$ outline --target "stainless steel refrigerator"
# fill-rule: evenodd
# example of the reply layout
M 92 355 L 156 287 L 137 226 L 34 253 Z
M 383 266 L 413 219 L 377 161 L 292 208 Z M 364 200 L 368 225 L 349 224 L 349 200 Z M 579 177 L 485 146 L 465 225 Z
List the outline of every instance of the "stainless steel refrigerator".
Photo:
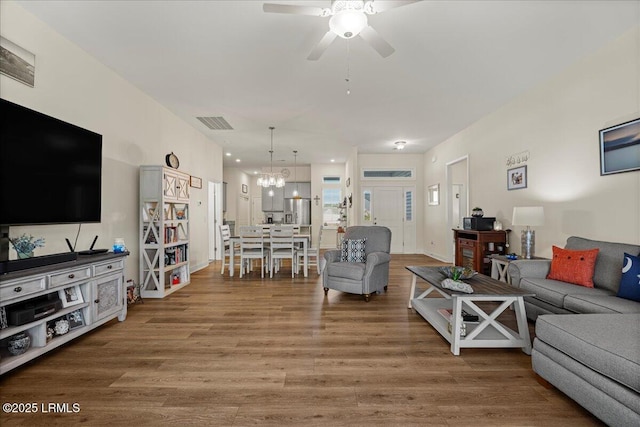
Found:
M 288 198 L 285 199 L 284 216 L 284 222 L 288 224 L 309 225 L 311 224 L 311 199 L 298 199 Z

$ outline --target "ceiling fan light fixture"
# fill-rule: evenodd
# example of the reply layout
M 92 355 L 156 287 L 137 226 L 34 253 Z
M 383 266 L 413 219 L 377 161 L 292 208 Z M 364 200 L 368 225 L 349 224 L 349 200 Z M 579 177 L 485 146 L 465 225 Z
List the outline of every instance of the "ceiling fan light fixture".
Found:
M 349 39 L 356 36 L 369 24 L 366 16 L 364 12 L 349 9 L 345 9 L 337 13 L 330 18 L 329 24 L 330 30 L 339 36 L 345 39 Z

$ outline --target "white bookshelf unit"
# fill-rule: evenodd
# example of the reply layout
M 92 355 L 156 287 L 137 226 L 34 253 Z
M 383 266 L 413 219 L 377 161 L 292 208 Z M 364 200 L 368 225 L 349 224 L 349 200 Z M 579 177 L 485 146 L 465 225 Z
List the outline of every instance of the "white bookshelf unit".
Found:
M 162 298 L 182 288 L 190 283 L 189 259 L 189 195 L 190 175 L 179 171 L 161 166 L 140 166 L 140 290 L 143 298 Z
M 120 321 L 124 321 L 127 314 L 126 293 L 123 275 L 125 258 L 129 252 L 116 254 L 110 253 L 86 256 L 79 256 L 77 260 L 17 271 L 0 276 L 0 308 L 9 318 L 12 311 L 19 310 L 23 312 L 33 310 L 24 323 L 17 325 L 9 321 L 7 327 L 0 330 L 0 374 L 3 374 L 90 331 L 117 317 Z M 38 304 L 43 301 L 50 302 L 58 298 L 62 290 L 68 288 L 79 289 L 82 302 L 57 309 L 39 311 Z M 47 337 L 47 329 L 54 323 L 79 310 L 83 322 L 64 334 Z M 31 343 L 29 348 L 24 354 L 12 355 L 7 349 L 8 341 L 15 335 L 24 331 L 30 338 Z

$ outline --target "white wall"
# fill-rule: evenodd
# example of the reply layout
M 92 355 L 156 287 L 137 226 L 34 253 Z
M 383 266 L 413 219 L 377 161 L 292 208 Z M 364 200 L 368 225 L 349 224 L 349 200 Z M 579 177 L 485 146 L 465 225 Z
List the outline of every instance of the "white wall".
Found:
M 510 249 L 519 254 L 519 238 L 522 227 L 510 227 L 513 206 L 544 206 L 546 218 L 545 226 L 536 227 L 537 255 L 551 257 L 551 245 L 563 246 L 570 235 L 617 242 L 640 243 L 640 171 L 603 176 L 599 172 L 599 129 L 640 117 L 640 26 L 601 50 L 575 64 L 540 86 L 528 92 L 429 151 L 425 155 L 425 185 L 444 183 L 445 163 L 469 153 L 470 169 L 470 207 L 482 207 L 486 216 L 495 216 L 503 222 L 505 228 L 512 228 Z M 434 241 L 433 252 L 446 257 L 446 239 L 452 239 L 452 231 L 446 227 L 445 204 L 428 207 L 425 214 L 425 235 Z M 506 187 L 507 156 L 528 150 L 530 158 L 526 163 L 528 171 L 528 188 L 508 191 Z
M 0 76 L 0 95 L 5 99 L 101 134 L 103 140 L 102 223 L 83 225 L 78 242 L 78 249 L 87 248 L 97 233 L 100 237 L 95 247 L 110 248 L 115 237 L 123 237 L 131 254 L 127 261 L 125 278 L 138 280 L 138 187 L 138 166 L 145 164 L 164 164 L 165 153 L 175 152 L 180 159 L 180 170 L 202 178 L 202 182 L 222 180 L 222 152 L 220 147 L 158 103 L 13 2 L 3 0 L 0 4 L 0 23 L 1 35 L 34 54 L 36 58 L 34 89 L 4 76 Z M 201 268 L 208 263 L 207 185 L 202 189 L 191 188 L 191 270 Z M 45 237 L 47 246 L 36 250 L 36 256 L 68 251 L 64 238 L 74 239 L 78 225 L 52 225 L 46 226 L 11 227 L 10 236 L 26 233 Z

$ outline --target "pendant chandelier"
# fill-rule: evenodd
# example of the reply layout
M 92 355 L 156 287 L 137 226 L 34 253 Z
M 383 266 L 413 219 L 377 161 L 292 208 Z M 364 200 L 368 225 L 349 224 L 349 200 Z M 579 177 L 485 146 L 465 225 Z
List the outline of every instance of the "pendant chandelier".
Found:
M 300 199 L 301 197 L 299 194 L 298 188 L 297 175 L 297 155 L 298 151 L 294 149 L 293 154 L 294 152 L 294 174 L 295 188 L 293 192 L 293 198 L 296 199 Z
M 284 187 L 285 183 L 284 176 L 280 173 L 273 173 L 273 132 L 275 128 L 273 126 L 269 127 L 271 133 L 271 147 L 269 151 L 270 155 L 270 173 L 261 173 L 259 178 L 257 180 L 257 185 L 265 188 L 274 187 L 279 188 Z

